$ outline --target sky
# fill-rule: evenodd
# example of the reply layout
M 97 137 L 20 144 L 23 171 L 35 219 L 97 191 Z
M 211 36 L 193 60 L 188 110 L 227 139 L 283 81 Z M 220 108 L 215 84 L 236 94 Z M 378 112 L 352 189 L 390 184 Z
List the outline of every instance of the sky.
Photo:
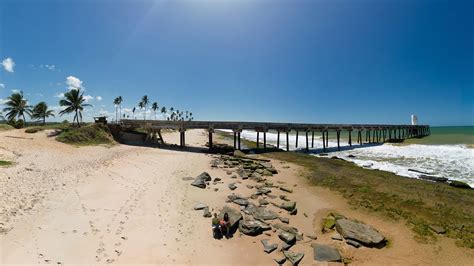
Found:
M 124 98 L 123 107 L 125 112 L 136 106 L 144 94 L 161 106 L 192 111 L 196 120 L 261 121 L 321 123 L 368 123 L 409 124 L 411 114 L 416 114 L 421 124 L 440 125 L 474 125 L 474 1 L 398 0 L 273 1 L 227 0 L 202 1 L 22 0 L 0 0 L 0 105 L 15 90 L 23 91 L 30 105 L 45 100 L 57 113 L 61 108 L 58 103 L 62 94 L 73 88 L 81 88 L 93 107 L 87 108 L 84 117 L 87 122 L 94 116 L 104 114 L 115 120 L 114 98 L 120 95 Z M 65 115 L 54 120 L 72 119 Z

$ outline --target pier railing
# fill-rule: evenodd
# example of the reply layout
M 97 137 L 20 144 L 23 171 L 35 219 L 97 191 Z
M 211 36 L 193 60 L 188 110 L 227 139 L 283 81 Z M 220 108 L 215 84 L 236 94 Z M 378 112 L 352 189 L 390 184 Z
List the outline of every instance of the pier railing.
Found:
M 323 149 L 324 151 L 328 145 L 328 131 L 335 132 L 339 149 L 340 147 L 340 132 L 347 131 L 349 135 L 348 145 L 352 146 L 352 130 L 357 134 L 357 143 L 362 145 L 363 141 L 362 132 L 365 132 L 365 141 L 370 143 L 392 141 L 402 141 L 405 139 L 414 137 L 418 138 L 430 135 L 430 129 L 429 125 L 399 125 L 377 124 L 317 124 L 295 123 L 252 122 L 212 121 L 178 121 L 156 120 L 133 120 L 128 119 L 121 120 L 120 124 L 124 129 L 145 128 L 149 134 L 149 139 L 155 139 L 157 134 L 162 138 L 160 133 L 162 129 L 172 129 L 180 131 L 180 145 L 185 147 L 185 131 L 191 129 L 206 129 L 209 133 L 209 147 L 212 148 L 212 135 L 215 130 L 231 130 L 234 134 L 234 148 L 241 149 L 241 134 L 242 130 L 253 130 L 257 132 L 257 147 L 261 141 L 259 141 L 260 133 L 263 133 L 263 148 L 265 149 L 267 145 L 266 140 L 266 133 L 269 131 L 277 131 L 277 149 L 280 145 L 280 133 L 286 133 L 286 149 L 289 150 L 289 132 L 296 132 L 296 147 L 298 147 L 298 136 L 301 131 L 306 135 L 306 149 L 309 149 L 309 135 L 311 132 L 311 147 L 314 147 L 314 135 L 316 131 L 322 133 Z

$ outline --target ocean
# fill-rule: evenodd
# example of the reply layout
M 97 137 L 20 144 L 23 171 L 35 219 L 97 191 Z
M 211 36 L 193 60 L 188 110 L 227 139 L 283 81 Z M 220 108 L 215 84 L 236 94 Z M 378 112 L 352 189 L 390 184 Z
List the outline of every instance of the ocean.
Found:
M 467 126 L 463 127 L 431 127 L 431 135 L 420 139 L 410 139 L 400 144 L 365 144 L 361 146 L 356 143 L 356 134 L 352 134 L 353 146 L 348 145 L 348 136 L 346 132 L 341 133 L 341 150 L 338 151 L 335 133 L 329 133 L 329 148 L 325 150 L 330 156 L 336 156 L 352 162 L 364 168 L 377 169 L 392 172 L 399 175 L 418 179 L 420 173 L 408 170 L 410 169 L 420 171 L 432 175 L 465 182 L 474 187 L 474 126 Z M 310 153 L 316 156 L 323 153 L 321 133 L 315 133 L 314 148 L 311 148 L 311 132 L 309 136 Z M 298 139 L 299 146 L 295 148 L 296 137 L 295 133 L 290 134 L 290 150 L 306 149 L 306 141 L 304 132 L 300 132 Z M 256 141 L 257 135 L 255 131 L 242 131 L 242 137 L 249 140 Z M 277 136 L 276 132 L 267 132 L 267 143 L 276 146 Z M 280 134 L 280 148 L 286 147 L 286 135 Z M 260 134 L 260 142 L 263 142 L 263 134 Z

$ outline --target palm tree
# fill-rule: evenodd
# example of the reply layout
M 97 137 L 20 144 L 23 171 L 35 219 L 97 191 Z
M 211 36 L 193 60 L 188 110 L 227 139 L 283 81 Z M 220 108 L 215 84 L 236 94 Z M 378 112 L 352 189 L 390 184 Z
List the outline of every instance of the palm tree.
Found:
M 151 107 L 151 108 L 154 112 L 155 118 L 156 121 L 156 110 L 158 110 L 159 109 L 158 104 L 157 102 L 154 102 Z
M 162 115 L 163 113 L 163 117 L 165 117 L 166 111 L 167 113 L 166 107 L 162 107 L 161 110 Z
M 119 96 L 114 99 L 113 104 L 115 105 L 116 109 L 116 120 L 118 123 L 118 118 L 121 117 L 121 106 L 122 100 L 123 102 L 122 96 Z M 120 107 L 120 115 L 118 114 L 118 110 Z
M 139 107 L 142 109 L 143 108 L 145 112 L 144 113 L 144 120 L 146 120 L 146 115 L 147 107 L 149 103 L 149 100 L 147 95 L 144 95 L 142 98 L 141 102 L 139 103 Z
M 26 120 L 25 113 L 29 115 L 31 118 L 31 106 L 28 105 L 27 101 L 23 96 L 23 92 L 18 92 L 20 93 L 14 93 L 6 99 L 8 99 L 8 100 L 5 104 L 7 107 L 2 110 L 7 113 L 4 115 L 6 116 L 8 120 L 12 120 L 18 117 L 18 118 L 22 117 L 24 122 L 26 123 Z
M 48 104 L 43 101 L 34 106 L 32 114 L 32 118 L 37 119 L 42 119 L 43 121 L 43 127 L 45 124 L 45 119 L 52 116 L 54 117 L 54 114 L 52 110 L 48 110 Z
M 84 109 L 84 107 L 92 106 L 92 105 L 85 103 L 85 98 L 83 97 L 83 93 L 81 93 L 80 89 L 73 89 L 68 92 L 64 94 L 64 99 L 61 99 L 59 103 L 61 107 L 62 106 L 67 108 L 59 112 L 60 117 L 61 116 L 65 114 L 71 113 L 75 113 L 73 120 L 73 124 L 76 119 L 77 121 L 77 126 L 80 127 L 80 121 L 82 121 L 82 112 Z
M 132 118 L 135 119 L 134 114 L 136 110 L 136 107 L 133 107 L 132 112 Z

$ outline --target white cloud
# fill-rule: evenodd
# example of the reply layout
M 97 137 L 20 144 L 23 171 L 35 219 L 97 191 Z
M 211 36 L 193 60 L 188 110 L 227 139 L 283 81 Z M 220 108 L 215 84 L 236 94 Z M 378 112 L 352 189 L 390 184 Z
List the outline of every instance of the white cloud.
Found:
M 20 90 L 16 89 L 11 90 L 12 93 L 20 93 Z
M 56 93 L 54 96 L 54 97 L 59 98 L 63 98 L 64 97 L 64 93 Z
M 2 83 L 0 83 L 0 88 L 5 88 L 5 85 Z
M 78 89 L 82 88 L 82 81 L 76 77 L 72 76 L 68 76 L 66 79 L 66 84 L 70 87 L 68 87 L 70 90 L 74 89 Z
M 4 99 L 0 99 L 0 105 L 6 104 L 5 103 L 9 100 Z
M 1 64 L 2 64 L 2 65 L 5 70 L 5 71 L 10 72 L 14 72 L 13 67 L 14 69 L 15 64 L 13 60 L 11 58 L 7 58 L 3 60 Z
M 96 100 L 98 101 L 102 101 L 102 96 L 96 96 Z
M 83 97 L 85 100 L 85 102 L 88 102 L 94 99 L 94 97 L 90 95 L 84 95 Z

